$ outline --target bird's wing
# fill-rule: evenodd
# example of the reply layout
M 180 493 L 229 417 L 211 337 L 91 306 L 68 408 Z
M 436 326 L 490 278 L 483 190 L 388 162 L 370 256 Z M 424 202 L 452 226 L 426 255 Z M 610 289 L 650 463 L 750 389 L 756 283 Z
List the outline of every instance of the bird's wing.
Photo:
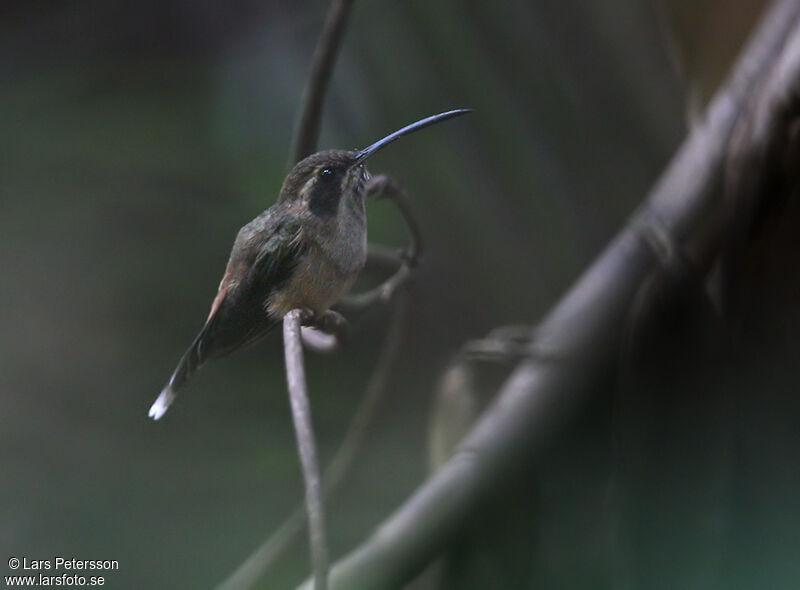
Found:
M 305 249 L 305 243 L 301 238 L 301 225 L 297 222 L 281 221 L 272 227 L 267 238 L 262 242 L 254 261 L 249 270 L 248 280 L 263 287 L 270 292 L 282 286 L 290 277 L 295 266 Z
M 223 356 L 256 341 L 278 323 L 267 315 L 266 303 L 272 293 L 288 280 L 304 248 L 300 235 L 300 225 L 268 210 L 240 230 L 206 322 L 180 360 L 167 385 L 151 408 L 150 416 L 156 419 L 161 417 L 174 399 L 177 392 L 203 363 L 212 358 Z
M 252 227 L 245 227 L 237 238 L 237 244 L 242 241 L 241 248 L 234 247 L 234 251 L 212 307 L 211 312 L 197 343 L 199 355 L 202 361 L 215 356 L 221 356 L 256 341 L 275 325 L 275 321 L 266 314 L 266 303 L 272 293 L 288 280 L 303 250 L 302 242 L 299 238 L 300 224 L 285 220 L 277 220 L 273 217 L 255 220 Z
M 178 384 L 182 384 L 193 372 L 209 359 L 223 356 L 255 342 L 275 325 L 275 321 L 267 316 L 265 304 L 272 292 L 288 280 L 302 250 L 299 240 L 295 239 L 300 229 L 298 224 L 280 220 L 275 216 L 264 214 L 240 230 L 224 275 L 221 281 L 206 322 L 182 358 L 176 373 Z

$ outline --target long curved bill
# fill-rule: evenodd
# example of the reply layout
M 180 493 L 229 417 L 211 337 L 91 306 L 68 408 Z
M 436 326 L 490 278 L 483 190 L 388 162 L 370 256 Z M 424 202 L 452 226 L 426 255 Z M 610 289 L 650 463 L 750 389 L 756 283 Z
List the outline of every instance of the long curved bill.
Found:
M 472 109 L 457 109 L 433 115 L 410 124 L 386 136 L 360 151 L 356 157 L 355 165 L 361 164 L 380 150 L 397 139 L 403 136 L 440 122 L 469 113 Z

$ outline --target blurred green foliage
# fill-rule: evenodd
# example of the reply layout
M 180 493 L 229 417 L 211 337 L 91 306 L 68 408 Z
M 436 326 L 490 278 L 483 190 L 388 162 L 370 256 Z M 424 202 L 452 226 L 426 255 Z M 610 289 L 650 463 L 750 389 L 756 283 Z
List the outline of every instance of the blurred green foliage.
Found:
M 0 433 L 0 544 L 4 555 L 43 559 L 59 555 L 120 560 L 120 571 L 108 574 L 109 588 L 209 588 L 235 568 L 300 499 L 300 478 L 287 406 L 279 337 L 203 369 L 161 424 L 147 421 L 147 409 L 206 314 L 237 229 L 273 202 L 282 181 L 294 117 L 326 3 L 275 1 L 55 2 L 37 0 L 7 5 L 0 14 L 0 203 L 0 259 L 4 279 L 0 285 Z M 357 2 L 329 95 L 320 147 L 359 147 L 412 120 L 452 107 L 474 107 L 473 116 L 402 140 L 375 159 L 370 168 L 402 179 L 419 214 L 428 250 L 415 287 L 412 321 L 390 401 L 359 475 L 329 509 L 334 557 L 353 546 L 426 475 L 425 436 L 433 383 L 461 341 L 504 323 L 533 323 L 613 234 L 648 189 L 683 134 L 680 89 L 668 65 L 652 10 L 636 1 L 410 2 Z M 602 539 L 607 450 L 591 437 L 598 427 L 590 421 L 548 464 L 541 494 L 552 511 L 542 518 L 537 562 L 551 587 L 588 587 L 603 568 L 602 553 L 586 558 Z M 340 354 L 308 359 L 313 411 L 324 458 L 336 447 L 367 378 L 387 316 L 375 311 L 356 323 L 356 341 Z M 370 212 L 370 238 L 378 243 L 402 244 L 403 226 L 390 206 L 376 202 Z M 288 588 L 308 571 L 303 542 L 267 586 Z

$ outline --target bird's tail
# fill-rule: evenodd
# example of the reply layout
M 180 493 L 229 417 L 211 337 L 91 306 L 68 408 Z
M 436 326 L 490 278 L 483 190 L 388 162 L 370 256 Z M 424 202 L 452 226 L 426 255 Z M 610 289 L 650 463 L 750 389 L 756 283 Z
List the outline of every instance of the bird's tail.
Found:
M 156 420 L 160 419 L 165 413 L 176 397 L 178 390 L 182 388 L 195 371 L 203 364 L 203 341 L 206 330 L 204 328 L 198 335 L 179 361 L 178 365 L 166 385 L 150 408 L 148 416 Z
M 164 387 L 158 397 L 150 408 L 148 416 L 156 420 L 160 419 L 164 414 L 174 400 L 177 394 L 171 384 Z

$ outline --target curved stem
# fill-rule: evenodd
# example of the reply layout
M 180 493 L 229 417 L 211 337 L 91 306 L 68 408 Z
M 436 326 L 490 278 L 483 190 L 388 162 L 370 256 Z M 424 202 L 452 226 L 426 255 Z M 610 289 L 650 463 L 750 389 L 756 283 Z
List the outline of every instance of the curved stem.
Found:
M 406 225 L 409 235 L 409 244 L 398 256 L 400 264 L 395 273 L 378 286 L 363 293 L 348 296 L 339 303 L 341 307 L 350 310 L 360 310 L 371 306 L 377 303 L 384 303 L 390 300 L 398 289 L 408 281 L 411 275 L 411 270 L 417 266 L 422 254 L 423 246 L 421 233 L 413 211 L 404 192 L 398 183 L 386 175 L 378 175 L 371 179 L 365 190 L 368 197 L 374 196 L 390 200 L 400 212 Z M 386 261 L 386 252 L 382 251 L 379 255 Z
M 332 0 L 328 10 L 320 37 L 313 56 L 309 77 L 303 94 L 301 110 L 296 126 L 291 150 L 290 167 L 315 151 L 318 140 L 324 100 L 335 62 L 340 48 L 353 0 Z

